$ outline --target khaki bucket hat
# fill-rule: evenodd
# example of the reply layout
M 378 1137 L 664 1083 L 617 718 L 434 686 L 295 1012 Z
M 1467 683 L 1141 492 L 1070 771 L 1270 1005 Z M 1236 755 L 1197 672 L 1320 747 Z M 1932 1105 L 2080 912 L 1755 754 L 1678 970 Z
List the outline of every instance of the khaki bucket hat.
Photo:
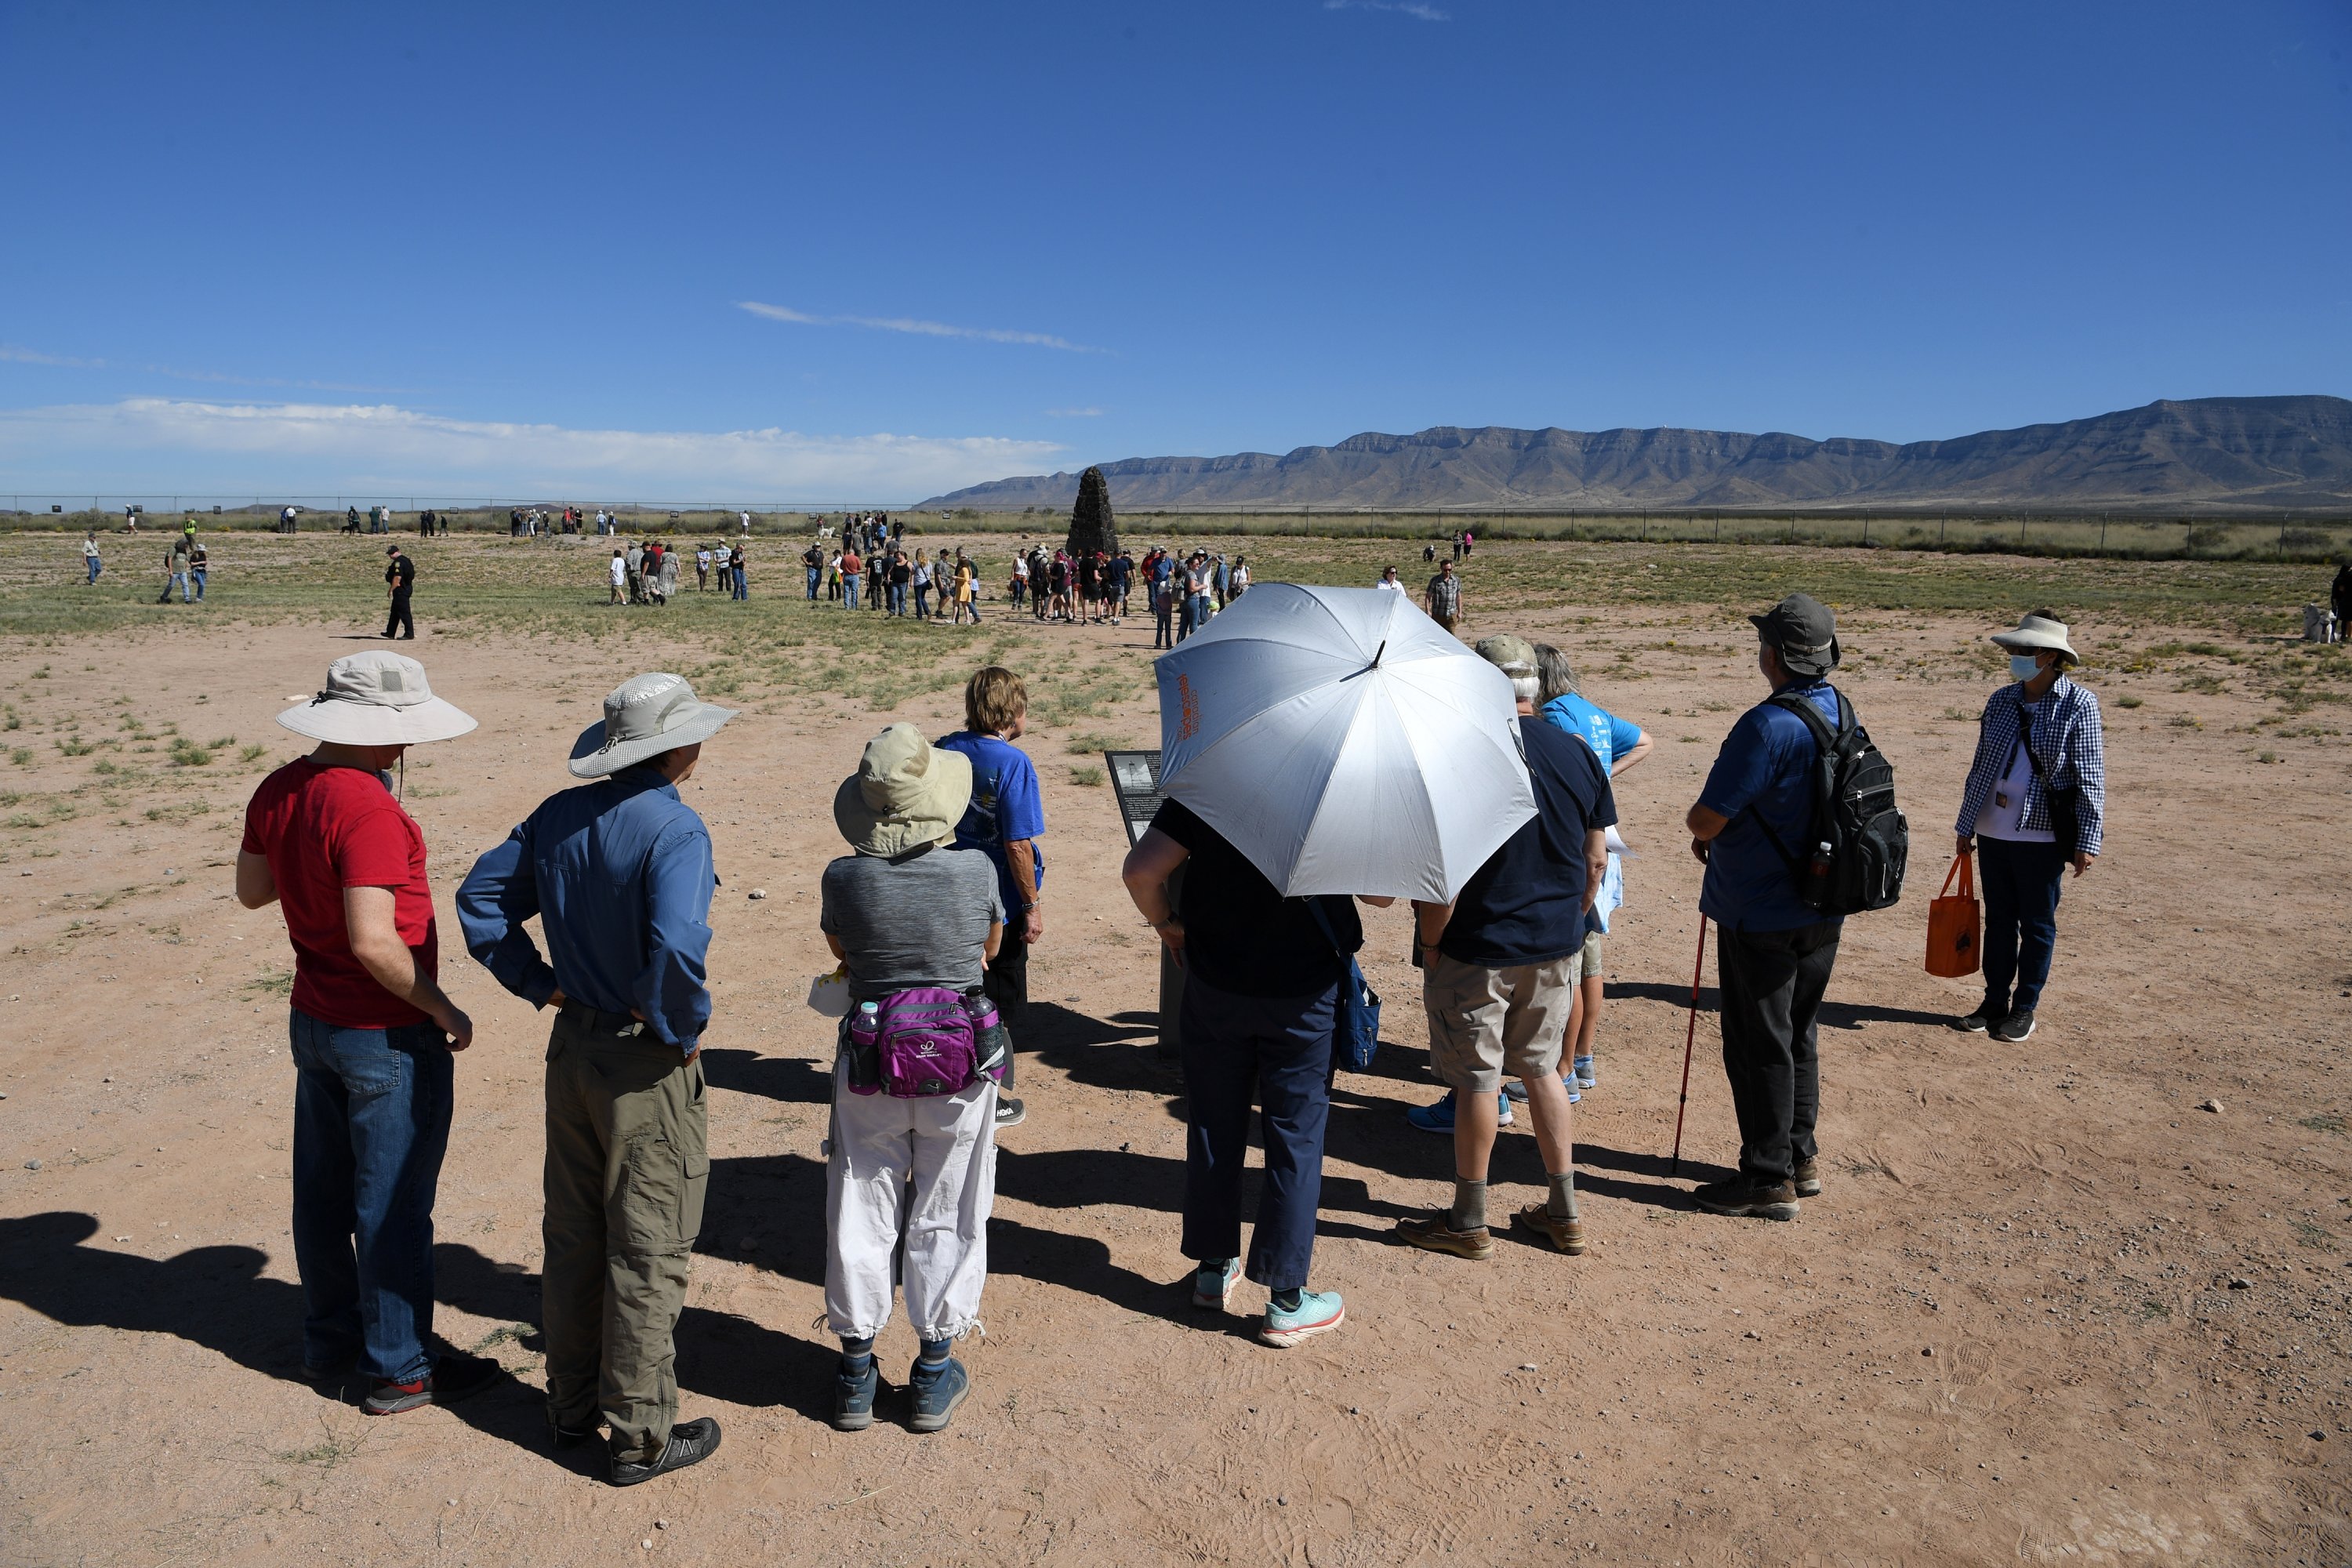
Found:
M 2060 651 L 2071 661 L 2080 663 L 2080 657 L 2071 644 L 2069 626 L 2044 614 L 2036 613 L 2024 615 L 2015 629 L 1992 634 L 1990 640 L 2011 652 L 2030 652 L 2046 648 Z
M 629 678 L 604 699 L 603 721 L 581 732 L 567 764 L 572 774 L 584 778 L 607 776 L 670 751 L 705 741 L 736 715 L 738 711 L 698 701 L 686 679 L 668 672 L 651 672 Z
M 857 772 L 843 782 L 833 803 L 836 825 L 856 853 L 887 858 L 950 837 L 971 803 L 973 775 L 971 759 L 963 753 L 931 746 L 913 725 L 901 722 L 890 725 L 866 745 Z
M 477 720 L 433 694 L 423 666 L 412 658 L 383 649 L 348 655 L 330 665 L 326 686 L 310 700 L 277 715 L 277 722 L 292 732 L 317 740 L 352 745 L 418 744 L 458 737 L 477 728 Z

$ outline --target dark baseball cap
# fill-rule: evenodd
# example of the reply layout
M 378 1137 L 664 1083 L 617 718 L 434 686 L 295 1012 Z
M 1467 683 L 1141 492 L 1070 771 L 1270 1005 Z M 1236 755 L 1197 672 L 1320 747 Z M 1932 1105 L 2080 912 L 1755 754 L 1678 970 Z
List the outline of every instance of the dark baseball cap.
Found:
M 1825 676 L 1840 662 L 1841 651 L 1834 633 L 1835 620 L 1832 611 L 1809 595 L 1793 593 L 1767 613 L 1748 617 L 1765 643 L 1776 648 L 1791 674 L 1816 677 Z

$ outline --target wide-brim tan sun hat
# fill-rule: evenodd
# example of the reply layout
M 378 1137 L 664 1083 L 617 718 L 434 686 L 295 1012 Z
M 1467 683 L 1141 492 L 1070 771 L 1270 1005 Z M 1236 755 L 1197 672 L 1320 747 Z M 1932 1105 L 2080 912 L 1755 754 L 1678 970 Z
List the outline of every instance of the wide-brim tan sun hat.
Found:
M 603 720 L 583 731 L 574 743 L 567 767 L 573 775 L 583 778 L 604 777 L 667 752 L 707 740 L 739 712 L 698 700 L 686 679 L 668 672 L 650 672 L 629 678 L 604 699 Z
M 424 667 L 415 658 L 383 649 L 347 655 L 331 664 L 325 687 L 312 700 L 277 715 L 277 722 L 292 732 L 320 741 L 352 745 L 419 744 L 456 738 L 477 729 L 478 721 L 448 702 L 433 695 Z
M 913 725 L 902 722 L 888 726 L 866 747 L 857 772 L 844 781 L 834 798 L 834 817 L 845 840 L 859 853 L 887 858 L 948 838 L 962 817 L 971 799 L 973 778 L 971 758 L 961 752 L 931 746 Z
M 2021 617 L 2017 628 L 1992 634 L 1990 640 L 2000 647 L 2013 652 L 2030 652 L 2046 648 L 2060 651 L 2071 661 L 2080 663 L 2080 657 L 2070 642 L 2070 629 L 2067 625 L 2044 616 L 2029 614 Z

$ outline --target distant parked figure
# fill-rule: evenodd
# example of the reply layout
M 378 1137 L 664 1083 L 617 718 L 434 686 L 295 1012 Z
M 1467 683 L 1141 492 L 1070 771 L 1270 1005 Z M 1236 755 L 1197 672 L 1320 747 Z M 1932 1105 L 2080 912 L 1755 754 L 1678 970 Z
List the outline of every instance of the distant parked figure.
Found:
M 103 568 L 95 529 L 87 531 L 83 548 L 83 555 L 87 570 L 86 585 L 94 585 L 101 574 Z
M 733 585 L 733 599 L 740 600 L 748 600 L 748 582 L 745 552 L 739 543 L 730 550 L 730 565 Z
M 709 577 L 712 563 L 712 551 L 707 544 L 698 547 L 696 553 L 696 563 L 698 576 L 698 593 L 707 592 L 709 584 Z
M 411 606 L 411 599 L 415 574 L 414 562 L 395 545 L 387 548 L 388 562 L 384 575 L 389 603 L 387 626 L 382 637 L 392 640 L 396 635 L 413 641 L 415 634 Z
M 194 596 L 188 582 L 189 542 L 184 535 L 174 539 L 167 551 L 165 562 L 165 581 L 158 603 L 168 603 L 175 586 L 180 592 L 183 603 L 192 602 Z
M 188 584 L 192 588 L 195 602 L 204 603 L 208 575 L 208 552 L 204 542 L 191 532 L 185 537 L 189 547 L 188 561 Z
M 1462 616 L 1463 600 L 1461 579 L 1456 575 L 1452 562 L 1441 563 L 1438 574 L 1431 580 L 1426 595 L 1426 607 L 1431 616 L 1445 630 L 1454 631 Z
M 292 534 L 298 531 L 299 524 L 297 509 L 289 504 L 282 509 L 279 517 L 279 532 L 286 534 Z
M 2347 558 L 2339 567 L 2331 586 L 2331 604 L 2336 620 L 2338 640 L 2352 640 L 2352 558 Z
M 609 594 L 608 604 L 623 604 L 626 591 L 627 565 L 624 551 L 617 547 L 614 552 L 609 566 Z

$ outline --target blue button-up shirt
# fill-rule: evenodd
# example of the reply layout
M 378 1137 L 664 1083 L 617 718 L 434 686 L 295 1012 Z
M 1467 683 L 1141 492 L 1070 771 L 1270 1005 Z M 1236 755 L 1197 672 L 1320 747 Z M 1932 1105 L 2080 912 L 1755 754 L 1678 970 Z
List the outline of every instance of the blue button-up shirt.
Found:
M 710 838 L 702 821 L 656 769 L 641 767 L 548 797 L 504 842 L 478 859 L 457 892 L 457 910 L 467 949 L 508 990 L 541 1006 L 560 988 L 567 997 L 606 1012 L 638 1015 L 660 1040 L 689 1053 L 697 1048 L 711 1011 L 706 979 L 709 910 L 716 883 Z M 550 951 L 544 959 L 522 922 L 540 914 Z

